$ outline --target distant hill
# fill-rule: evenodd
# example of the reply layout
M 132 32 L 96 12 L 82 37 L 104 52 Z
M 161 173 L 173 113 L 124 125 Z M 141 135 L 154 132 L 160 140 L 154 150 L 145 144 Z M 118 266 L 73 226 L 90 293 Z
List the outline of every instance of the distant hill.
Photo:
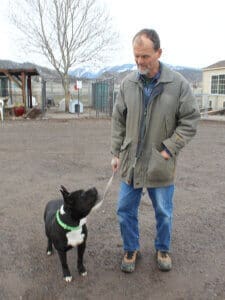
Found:
M 105 67 L 97 71 L 93 71 L 88 67 L 77 68 L 69 72 L 69 76 L 73 77 L 84 80 L 87 79 L 91 80 L 102 79 L 113 77 L 116 83 L 120 83 L 123 77 L 131 71 L 136 69 L 136 64 L 123 64 L 121 65 L 112 66 L 108 67 Z M 40 75 L 46 80 L 60 80 L 58 73 L 53 69 L 48 68 L 44 67 L 28 62 L 23 63 L 19 63 L 8 60 L 0 60 L 0 68 L 12 68 L 10 69 L 18 68 L 36 68 Z M 167 64 L 168 67 L 180 73 L 191 83 L 198 83 L 202 81 L 202 70 L 198 69 L 180 66 L 173 66 Z
M 126 74 L 135 69 L 136 69 L 136 65 L 134 64 L 125 64 L 121 65 L 113 66 L 111 67 L 107 67 L 103 68 L 96 72 L 92 72 L 89 67 L 78 68 L 70 71 L 70 75 L 71 75 L 78 78 L 95 79 L 105 78 L 109 77 L 113 77 L 117 80 L 120 81 Z M 174 66 L 170 65 L 166 65 L 173 70 L 178 72 L 182 74 L 190 83 L 194 83 L 201 82 L 202 80 L 202 70 L 198 69 L 180 66 Z

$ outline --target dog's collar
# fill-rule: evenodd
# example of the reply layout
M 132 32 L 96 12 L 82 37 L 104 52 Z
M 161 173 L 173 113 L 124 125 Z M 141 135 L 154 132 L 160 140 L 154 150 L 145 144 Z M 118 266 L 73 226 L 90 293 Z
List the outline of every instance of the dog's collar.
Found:
M 62 220 L 60 218 L 59 214 L 59 210 L 57 210 L 56 215 L 56 219 L 59 225 L 64 229 L 70 231 L 76 230 L 80 229 L 80 226 L 70 226 L 62 222 Z

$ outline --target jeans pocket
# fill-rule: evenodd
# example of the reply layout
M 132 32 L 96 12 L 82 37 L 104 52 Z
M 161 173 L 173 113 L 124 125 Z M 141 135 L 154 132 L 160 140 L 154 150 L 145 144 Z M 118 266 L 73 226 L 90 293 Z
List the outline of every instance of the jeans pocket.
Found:
M 174 176 L 175 166 L 175 158 L 173 157 L 169 158 L 171 159 L 166 160 L 156 148 L 152 148 L 152 151 L 148 167 L 147 174 L 148 178 L 152 181 L 160 182 L 163 181 L 168 181 L 172 180 Z

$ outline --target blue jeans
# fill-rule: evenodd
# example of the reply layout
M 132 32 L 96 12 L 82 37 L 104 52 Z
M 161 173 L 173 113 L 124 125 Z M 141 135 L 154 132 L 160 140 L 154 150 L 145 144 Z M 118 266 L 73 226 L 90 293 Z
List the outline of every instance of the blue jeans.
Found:
M 142 192 L 142 188 L 134 189 L 133 185 L 129 185 L 124 182 L 121 182 L 117 209 L 117 213 L 119 221 L 121 234 L 123 242 L 124 251 L 132 251 L 140 249 L 139 240 L 138 213 L 138 210 L 141 198 Z M 170 247 L 172 230 L 173 204 L 174 185 L 169 185 L 171 186 L 156 188 L 147 188 L 148 194 L 153 206 L 155 213 L 156 224 L 156 228 L 155 249 L 163 251 L 169 251 Z

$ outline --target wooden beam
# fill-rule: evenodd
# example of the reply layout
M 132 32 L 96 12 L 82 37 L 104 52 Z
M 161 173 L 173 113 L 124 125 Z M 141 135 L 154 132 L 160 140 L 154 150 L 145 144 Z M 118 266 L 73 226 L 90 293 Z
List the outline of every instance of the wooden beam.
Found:
M 32 89 L 31 80 L 31 76 L 29 75 L 27 79 L 27 84 L 28 98 L 28 107 L 31 108 L 32 108 Z
M 26 109 L 26 76 L 25 72 L 23 72 L 21 73 L 22 81 L 22 97 L 25 109 Z
M 10 80 L 14 82 L 22 89 L 22 84 L 7 72 L 8 71 L 3 71 L 3 72 Z
M 20 68 L 14 68 L 16 69 L 8 68 L 0 68 L 0 72 L 9 72 L 11 74 L 15 74 L 13 75 L 20 74 L 23 72 L 32 76 L 35 75 L 40 75 L 36 69 L 30 68 L 32 69 Z

